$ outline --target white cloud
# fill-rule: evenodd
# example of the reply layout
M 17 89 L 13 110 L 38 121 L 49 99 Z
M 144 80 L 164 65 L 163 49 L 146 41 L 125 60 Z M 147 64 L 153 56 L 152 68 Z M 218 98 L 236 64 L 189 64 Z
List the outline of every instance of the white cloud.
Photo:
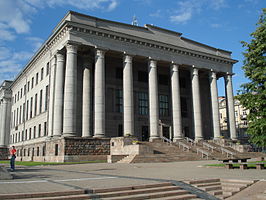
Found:
M 2 60 L 10 56 L 11 54 L 10 50 L 6 47 L 2 46 L 0 46 L 0 60 Z
M 227 6 L 226 5 L 225 0 L 180 0 L 182 1 L 178 1 L 177 4 L 176 9 L 172 12 L 175 13 L 170 16 L 170 21 L 176 23 L 180 24 L 184 24 L 186 23 L 194 17 L 192 16 L 199 14 L 204 9 L 206 9 L 217 10 Z
M 211 24 L 211 27 L 214 28 L 218 28 L 222 27 L 222 25 L 217 23 Z
M 113 0 L 109 5 L 107 9 L 108 11 L 112 11 L 113 10 L 117 7 L 118 3 L 117 1 Z
M 148 15 L 151 17 L 162 17 L 162 10 L 158 9 L 160 10 L 158 10 L 155 12 Z

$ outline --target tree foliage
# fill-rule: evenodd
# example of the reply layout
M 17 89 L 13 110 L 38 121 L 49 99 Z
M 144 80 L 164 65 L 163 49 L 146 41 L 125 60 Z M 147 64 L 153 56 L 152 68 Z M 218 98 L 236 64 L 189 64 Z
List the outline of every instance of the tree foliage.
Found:
M 246 49 L 244 53 L 244 64 L 243 68 L 245 75 L 250 81 L 240 86 L 242 89 L 238 98 L 240 102 L 245 108 L 250 110 L 250 114 L 248 116 L 248 129 L 247 131 L 250 136 L 250 141 L 260 147 L 266 147 L 266 89 L 265 91 L 266 85 L 266 8 L 264 8 L 257 24 L 256 31 L 250 34 L 252 38 L 250 42 L 241 42 Z

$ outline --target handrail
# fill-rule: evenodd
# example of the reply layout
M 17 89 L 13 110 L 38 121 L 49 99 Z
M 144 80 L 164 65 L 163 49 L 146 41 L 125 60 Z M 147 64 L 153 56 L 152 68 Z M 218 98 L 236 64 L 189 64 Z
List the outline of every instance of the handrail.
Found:
M 196 145 L 195 141 L 193 139 L 186 137 L 185 136 L 186 141 L 192 145 L 190 146 L 195 145 Z
M 202 142 L 203 147 L 207 147 L 209 151 L 210 148 L 212 151 L 212 153 L 215 148 L 216 150 L 216 147 L 206 142 Z
M 183 151 L 185 151 L 187 149 L 189 152 L 190 148 L 190 147 L 182 142 L 178 142 L 179 147 L 179 149 L 181 145 L 183 147 Z
M 230 153 L 231 157 L 234 155 L 235 155 L 235 153 L 222 147 L 221 146 L 221 151 L 223 155 L 225 151 L 226 155 L 227 153 L 227 158 Z
M 202 156 L 202 158 L 204 158 L 204 154 L 207 158 L 208 160 L 209 154 L 209 153 L 199 148 L 197 148 L 197 154 L 200 152 Z
M 172 144 L 173 142 L 169 139 L 163 136 L 161 136 L 161 140 L 162 138 L 163 142 L 168 142 L 166 143 Z

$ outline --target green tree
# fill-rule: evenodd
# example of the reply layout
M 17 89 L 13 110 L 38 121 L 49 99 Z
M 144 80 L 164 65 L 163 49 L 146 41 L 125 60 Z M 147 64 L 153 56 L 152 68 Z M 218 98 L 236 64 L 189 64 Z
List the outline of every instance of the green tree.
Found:
M 249 82 L 241 85 L 241 90 L 238 98 L 240 102 L 245 108 L 250 110 L 250 114 L 249 114 L 247 119 L 249 123 L 247 132 L 250 136 L 250 142 L 260 147 L 266 147 L 266 89 L 265 91 L 266 85 L 266 8 L 263 8 L 262 13 L 257 24 L 256 31 L 250 34 L 252 38 L 250 42 L 246 42 L 242 41 L 242 45 L 246 48 L 245 52 L 243 53 L 244 57 L 244 64 L 243 68 L 245 75 L 249 80 Z

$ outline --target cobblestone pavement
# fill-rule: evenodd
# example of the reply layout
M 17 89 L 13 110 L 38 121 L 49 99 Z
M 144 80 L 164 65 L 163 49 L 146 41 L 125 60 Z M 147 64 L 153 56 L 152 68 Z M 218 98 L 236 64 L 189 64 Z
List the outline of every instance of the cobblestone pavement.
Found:
M 105 188 L 125 186 L 156 183 L 161 181 L 164 182 L 165 180 L 178 181 L 196 179 L 218 178 L 252 180 L 266 180 L 266 175 L 265 170 L 260 170 L 252 169 L 244 170 L 236 169 L 230 170 L 223 168 L 207 168 L 202 166 L 206 164 L 217 163 L 217 161 L 187 161 L 185 162 L 161 163 L 147 163 L 125 164 L 110 164 L 106 163 L 86 164 L 65 165 L 49 166 L 39 166 L 33 167 L 17 166 L 16 171 L 11 173 L 15 178 L 12 180 L 0 180 L 0 194 L 15 193 L 26 193 L 39 192 L 60 191 L 82 189 L 88 189 Z M 263 190 L 257 190 L 260 192 Z

